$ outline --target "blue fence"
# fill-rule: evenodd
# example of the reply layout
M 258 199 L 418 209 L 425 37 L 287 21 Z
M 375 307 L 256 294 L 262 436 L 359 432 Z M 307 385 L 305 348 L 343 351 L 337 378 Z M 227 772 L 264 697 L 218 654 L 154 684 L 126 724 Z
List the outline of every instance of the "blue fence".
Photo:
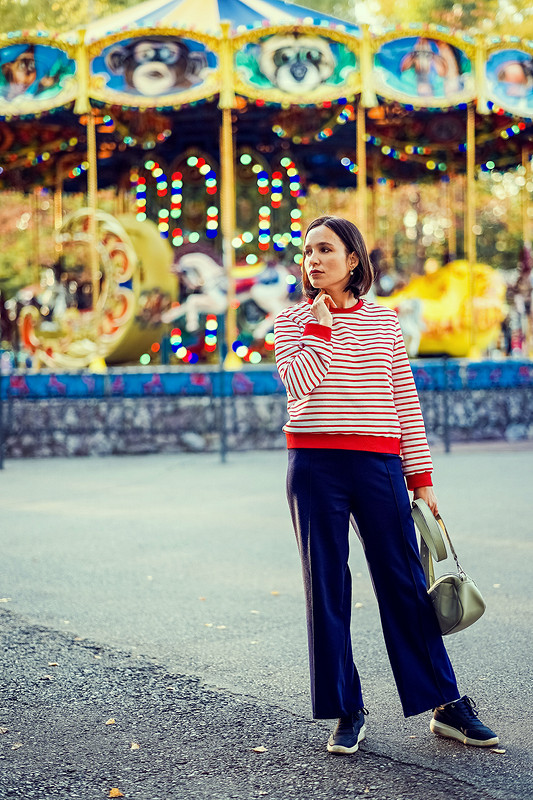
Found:
M 85 372 L 74 373 L 32 372 L 15 371 L 2 377 L 0 390 L 2 398 L 40 399 L 49 398 L 88 398 L 170 396 L 218 396 L 284 394 L 285 390 L 274 366 L 224 372 L 214 369 L 161 368 L 157 370 L 111 369 L 104 374 Z M 512 360 L 472 362 L 453 359 L 416 360 L 411 363 L 418 391 L 426 391 L 491 389 L 533 386 L 533 362 Z
M 0 376 L 0 470 L 5 458 L 63 455 L 118 454 L 145 452 L 207 451 L 219 449 L 224 459 L 226 451 L 285 447 L 282 428 L 286 418 L 286 392 L 273 365 L 226 372 L 217 368 L 167 367 L 145 370 L 135 368 L 109 369 L 105 374 L 14 371 Z M 412 361 L 413 374 L 420 396 L 428 436 L 432 442 L 441 441 L 448 452 L 452 443 L 496 439 L 507 441 L 533 440 L 533 362 L 512 360 L 474 362 L 452 359 Z

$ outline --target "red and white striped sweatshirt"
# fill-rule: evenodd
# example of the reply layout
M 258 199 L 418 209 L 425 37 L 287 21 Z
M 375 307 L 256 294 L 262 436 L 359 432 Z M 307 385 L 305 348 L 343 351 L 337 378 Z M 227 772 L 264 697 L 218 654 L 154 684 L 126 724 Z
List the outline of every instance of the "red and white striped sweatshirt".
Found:
M 284 427 L 289 448 L 310 447 L 361 450 L 401 455 L 404 473 L 409 489 L 431 485 L 432 464 L 417 392 L 396 313 L 366 300 L 359 300 L 352 308 L 332 308 L 333 328 L 319 324 L 310 312 L 310 301 L 305 301 L 286 309 L 278 315 L 275 325 L 275 348 L 277 368 L 287 391 L 289 420 Z

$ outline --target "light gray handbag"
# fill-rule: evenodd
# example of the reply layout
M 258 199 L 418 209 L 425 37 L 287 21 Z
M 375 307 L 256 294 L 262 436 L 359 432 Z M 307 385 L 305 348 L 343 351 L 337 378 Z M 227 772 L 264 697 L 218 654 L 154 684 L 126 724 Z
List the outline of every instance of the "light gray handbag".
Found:
M 412 516 L 420 535 L 420 554 L 429 596 L 432 601 L 443 636 L 457 632 L 471 625 L 483 615 L 486 605 L 481 593 L 472 578 L 467 575 L 461 566 L 447 530 L 440 516 L 435 517 L 425 502 L 420 499 L 413 501 Z M 447 573 L 435 579 L 433 561 L 443 561 L 447 556 L 446 544 L 441 533 L 444 534 L 457 567 L 457 573 Z

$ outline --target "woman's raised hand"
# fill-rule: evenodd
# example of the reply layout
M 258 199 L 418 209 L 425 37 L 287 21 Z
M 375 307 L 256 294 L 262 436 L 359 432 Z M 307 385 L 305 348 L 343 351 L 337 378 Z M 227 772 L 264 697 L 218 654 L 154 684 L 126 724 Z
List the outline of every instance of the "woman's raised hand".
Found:
M 323 290 L 321 290 L 314 300 L 311 306 L 311 312 L 316 319 L 318 323 L 332 328 L 332 322 L 333 320 L 330 308 L 336 307 L 336 305 L 330 296 Z

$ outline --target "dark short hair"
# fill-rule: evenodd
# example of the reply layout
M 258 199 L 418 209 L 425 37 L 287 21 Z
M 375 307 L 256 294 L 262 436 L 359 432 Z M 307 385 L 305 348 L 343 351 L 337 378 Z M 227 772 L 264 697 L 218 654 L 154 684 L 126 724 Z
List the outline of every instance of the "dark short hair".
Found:
M 334 232 L 343 242 L 348 257 L 354 252 L 358 259 L 358 263 L 344 288 L 344 292 L 350 292 L 356 297 L 366 294 L 371 287 L 374 279 L 374 273 L 362 234 L 355 224 L 345 218 L 333 216 L 323 216 L 313 220 L 307 228 L 304 239 L 304 256 L 302 262 L 302 280 L 304 292 L 307 297 L 314 299 L 320 290 L 312 286 L 307 276 L 305 268 L 305 240 L 309 231 L 319 226 L 324 225 Z

